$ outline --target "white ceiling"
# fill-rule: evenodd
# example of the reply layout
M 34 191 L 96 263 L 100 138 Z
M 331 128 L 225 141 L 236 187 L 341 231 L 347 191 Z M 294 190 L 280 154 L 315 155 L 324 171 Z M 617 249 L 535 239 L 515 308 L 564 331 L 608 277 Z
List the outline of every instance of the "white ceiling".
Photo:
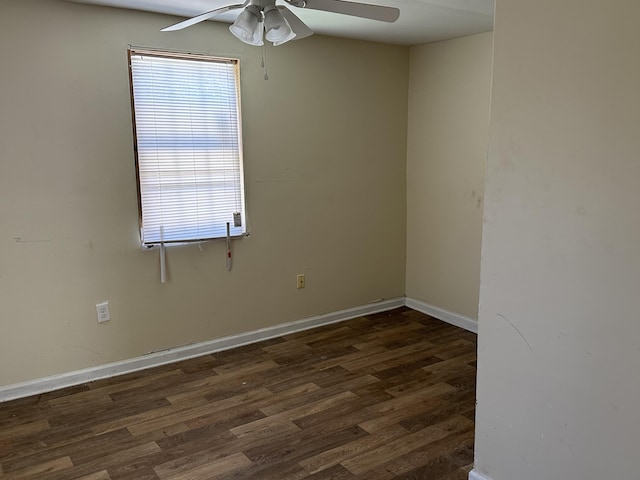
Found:
M 367 3 L 397 7 L 400 11 L 400 18 L 394 23 L 388 23 L 337 14 L 291 7 L 289 8 L 316 33 L 326 35 L 402 45 L 413 45 L 426 43 L 474 34 L 492 30 L 494 0 L 362 0 Z M 93 4 L 162 13 L 183 17 L 191 17 L 215 9 L 219 1 L 205 0 L 70 0 L 80 3 Z M 217 21 L 232 23 L 240 10 L 216 17 Z M 167 26 L 181 19 L 167 18 Z M 243 0 L 230 0 L 230 3 L 242 3 Z

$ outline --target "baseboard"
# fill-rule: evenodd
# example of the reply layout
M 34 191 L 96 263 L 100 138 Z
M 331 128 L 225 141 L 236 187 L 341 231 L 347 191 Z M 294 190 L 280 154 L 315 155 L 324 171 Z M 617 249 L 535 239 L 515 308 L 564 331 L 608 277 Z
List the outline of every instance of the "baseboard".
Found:
M 106 378 L 117 376 L 196 357 L 245 345 L 296 332 L 343 321 L 365 315 L 382 312 L 405 305 L 405 298 L 395 298 L 339 311 L 311 317 L 296 321 L 203 342 L 151 353 L 138 357 L 85 369 L 6 386 L 0 386 L 0 403 L 16 399 L 39 394 Z
M 474 469 L 470 471 L 468 478 L 468 480 L 491 480 L 490 478 L 478 472 Z
M 478 324 L 477 320 L 438 308 L 418 300 L 407 298 L 405 300 L 405 305 L 408 307 L 426 314 L 453 325 L 477 334 L 478 332 Z
M 364 315 L 382 312 L 405 305 L 411 308 L 472 332 L 477 333 L 477 321 L 427 304 L 417 300 L 406 298 L 395 298 L 331 313 L 315 316 L 292 322 L 203 342 L 151 353 L 138 357 L 85 369 L 0 387 L 0 403 L 106 378 L 117 376 L 225 350 L 296 332 L 343 321 Z M 483 480 L 483 477 L 477 477 L 478 480 Z

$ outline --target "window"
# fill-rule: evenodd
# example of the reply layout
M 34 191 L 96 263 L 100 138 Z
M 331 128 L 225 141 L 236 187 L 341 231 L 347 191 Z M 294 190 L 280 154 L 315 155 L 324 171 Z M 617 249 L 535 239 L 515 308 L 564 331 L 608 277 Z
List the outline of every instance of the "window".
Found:
M 184 243 L 226 237 L 228 223 L 232 237 L 247 233 L 245 222 L 239 87 L 239 66 L 237 60 L 130 49 L 129 54 L 131 88 L 140 218 L 140 232 L 142 245 L 149 246 L 161 243 Z

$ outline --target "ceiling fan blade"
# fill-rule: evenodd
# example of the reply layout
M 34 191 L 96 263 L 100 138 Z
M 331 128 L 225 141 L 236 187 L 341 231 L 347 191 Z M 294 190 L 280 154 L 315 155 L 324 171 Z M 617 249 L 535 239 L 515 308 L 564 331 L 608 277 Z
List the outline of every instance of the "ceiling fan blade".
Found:
M 400 13 L 399 9 L 390 7 L 361 3 L 350 2 L 341 0 L 284 0 L 289 4 L 297 7 L 323 11 L 332 12 L 391 23 L 396 21 L 399 17 Z
M 164 32 L 180 30 L 193 25 L 209 19 L 217 15 L 222 14 L 235 9 L 241 8 L 245 6 L 250 2 L 248 0 L 244 3 L 240 4 L 233 4 L 224 6 L 204 13 L 191 18 L 166 27 L 160 30 Z
M 297 40 L 311 36 L 314 32 L 298 17 L 290 10 L 283 6 L 277 6 L 278 9 L 282 14 L 289 24 L 291 28 L 296 35 L 294 39 Z

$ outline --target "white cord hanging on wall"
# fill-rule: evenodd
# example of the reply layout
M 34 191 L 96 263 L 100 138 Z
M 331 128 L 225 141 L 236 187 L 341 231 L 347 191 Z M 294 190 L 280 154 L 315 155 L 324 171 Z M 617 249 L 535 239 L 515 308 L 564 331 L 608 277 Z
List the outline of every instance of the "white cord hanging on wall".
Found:
M 162 284 L 166 283 L 166 265 L 165 256 L 164 233 L 164 228 L 162 225 L 160 228 L 160 239 L 161 237 L 160 246 L 160 280 Z
M 160 280 L 162 284 L 166 283 L 167 278 L 166 271 L 166 251 L 164 239 L 164 227 L 161 225 L 160 230 L 159 258 L 160 264 Z M 232 254 L 231 243 L 230 222 L 226 222 L 226 250 L 225 254 L 226 260 L 226 267 L 227 271 L 231 271 L 232 267 Z M 239 213 L 234 215 L 234 225 L 241 221 Z M 202 246 L 198 244 L 201 251 L 202 251 Z
M 226 230 L 227 234 L 226 239 L 226 247 L 227 245 L 226 254 L 226 268 L 229 272 L 232 268 L 232 258 L 231 243 L 230 228 L 230 224 L 228 221 L 226 224 Z

